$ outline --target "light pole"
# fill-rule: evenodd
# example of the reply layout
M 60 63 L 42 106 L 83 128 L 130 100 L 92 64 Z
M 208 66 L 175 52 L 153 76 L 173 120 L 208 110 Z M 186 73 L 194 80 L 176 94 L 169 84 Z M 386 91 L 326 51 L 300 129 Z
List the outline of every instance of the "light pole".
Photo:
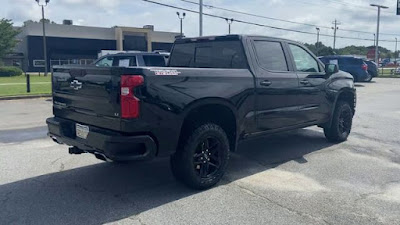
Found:
M 45 28 L 45 22 L 44 7 L 51 1 L 49 0 L 45 0 L 44 2 L 39 0 L 35 0 L 37 3 L 42 9 L 42 16 L 43 34 L 43 47 L 45 67 L 45 74 L 43 75 L 47 76 L 48 72 L 48 68 L 47 51 L 46 35 Z
M 317 32 L 317 36 L 316 51 L 318 57 L 319 54 L 319 43 L 320 29 L 319 27 L 316 27 Z
M 370 6 L 379 8 L 378 9 L 377 24 L 376 38 L 375 49 L 375 63 L 379 64 L 379 32 L 380 20 L 380 16 L 381 8 L 386 9 L 389 7 L 381 5 L 374 4 L 370 4 Z
M 231 34 L 231 24 L 232 24 L 234 20 L 232 17 L 231 19 L 225 18 L 225 19 L 228 24 L 229 29 L 228 27 L 228 33 Z
M 199 0 L 199 35 L 200 37 L 203 36 L 203 0 Z
M 180 20 L 180 38 L 183 38 L 183 19 L 185 18 L 186 14 L 185 12 L 182 13 L 182 17 L 179 12 L 176 12 L 178 16 L 178 17 Z

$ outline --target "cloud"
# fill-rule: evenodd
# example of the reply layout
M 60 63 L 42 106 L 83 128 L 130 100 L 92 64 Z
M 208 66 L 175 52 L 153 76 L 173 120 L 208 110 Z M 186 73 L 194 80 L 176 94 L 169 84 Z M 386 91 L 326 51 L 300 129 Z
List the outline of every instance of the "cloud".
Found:
M 375 0 L 328 0 L 324 1 L 316 0 L 274 0 L 270 1 L 258 0 L 239 1 L 235 0 L 204 0 L 205 4 L 277 18 L 304 23 L 314 24 L 321 27 L 321 34 L 332 35 L 332 20 L 339 19 L 341 23 L 337 35 L 353 37 L 373 39 L 373 34 L 376 29 L 376 9 L 368 5 Z M 91 26 L 109 27 L 116 26 L 133 26 L 140 27 L 147 24 L 154 24 L 156 30 L 179 32 L 179 21 L 175 13 L 180 10 L 168 8 L 139 0 L 52 0 L 46 8 L 46 16 L 53 21 L 61 23 L 63 19 L 72 19 L 77 24 Z M 315 27 L 288 23 L 261 18 L 248 16 L 220 10 L 213 8 L 204 8 L 204 12 L 229 18 L 233 18 L 267 25 L 287 28 L 315 33 L 314 35 L 277 30 L 269 28 L 243 24 L 236 22 L 232 23 L 232 33 L 239 33 L 265 35 L 292 39 L 301 42 L 313 43 L 317 40 Z M 0 10 L 0 14 L 14 20 L 15 24 L 20 25 L 27 19 L 40 20 L 40 9 L 33 0 L 15 0 L 13 1 L 4 1 L 3 6 Z M 399 17 L 393 15 L 397 4 L 392 0 L 382 0 L 379 4 L 386 4 L 391 8 L 382 13 L 381 28 L 382 33 L 400 33 L 399 26 Z M 228 33 L 228 26 L 225 20 L 204 16 L 204 31 L 206 35 L 221 35 Z M 188 12 L 184 22 L 184 31 L 187 36 L 198 36 L 198 14 Z M 198 6 L 177 0 L 153 0 L 160 2 L 194 10 L 198 10 Z M 371 41 L 362 41 L 338 39 L 337 46 L 342 47 L 348 45 L 371 45 Z M 334 39 L 330 37 L 321 37 L 321 41 L 328 45 L 332 45 Z M 372 33 L 370 34 L 347 32 L 343 29 L 360 30 Z M 382 42 L 383 47 L 394 48 L 394 43 Z M 394 40 L 395 36 L 381 35 L 382 39 Z

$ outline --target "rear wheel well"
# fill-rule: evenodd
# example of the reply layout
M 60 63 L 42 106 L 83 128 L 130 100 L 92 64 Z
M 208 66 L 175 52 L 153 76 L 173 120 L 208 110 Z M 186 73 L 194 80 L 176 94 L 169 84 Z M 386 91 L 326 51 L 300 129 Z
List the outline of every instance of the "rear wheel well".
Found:
M 214 123 L 220 126 L 225 132 L 229 140 L 230 148 L 231 151 L 234 151 L 236 147 L 236 119 L 235 115 L 229 107 L 223 105 L 217 104 L 208 104 L 192 109 L 186 116 L 181 129 L 178 148 L 181 149 L 187 139 L 190 135 L 193 130 L 204 124 L 208 122 Z

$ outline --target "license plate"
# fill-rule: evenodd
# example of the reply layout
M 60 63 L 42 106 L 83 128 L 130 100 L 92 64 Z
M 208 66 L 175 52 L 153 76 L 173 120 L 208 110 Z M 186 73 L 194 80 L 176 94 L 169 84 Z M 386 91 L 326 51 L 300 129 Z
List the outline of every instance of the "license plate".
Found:
M 78 124 L 76 124 L 76 136 L 80 138 L 85 139 L 87 138 L 89 131 L 89 127 L 84 125 Z

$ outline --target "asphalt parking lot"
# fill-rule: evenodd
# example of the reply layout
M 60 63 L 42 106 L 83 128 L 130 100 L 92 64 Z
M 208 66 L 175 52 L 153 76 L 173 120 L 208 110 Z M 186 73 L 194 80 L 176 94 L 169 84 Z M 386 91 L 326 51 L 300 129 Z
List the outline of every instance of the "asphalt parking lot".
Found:
M 51 102 L 47 99 L 0 101 L 0 224 L 229 224 L 400 224 L 400 79 L 375 79 L 373 83 L 362 83 L 357 85 L 358 103 L 352 134 L 347 142 L 335 145 L 327 143 L 321 130 L 317 128 L 303 129 L 241 144 L 238 152 L 232 154 L 228 172 L 219 186 L 203 192 L 193 191 L 175 181 L 169 169 L 168 159 L 119 165 L 102 162 L 89 155 L 68 155 L 67 147 L 54 144 L 46 135 L 45 119 L 51 115 Z

